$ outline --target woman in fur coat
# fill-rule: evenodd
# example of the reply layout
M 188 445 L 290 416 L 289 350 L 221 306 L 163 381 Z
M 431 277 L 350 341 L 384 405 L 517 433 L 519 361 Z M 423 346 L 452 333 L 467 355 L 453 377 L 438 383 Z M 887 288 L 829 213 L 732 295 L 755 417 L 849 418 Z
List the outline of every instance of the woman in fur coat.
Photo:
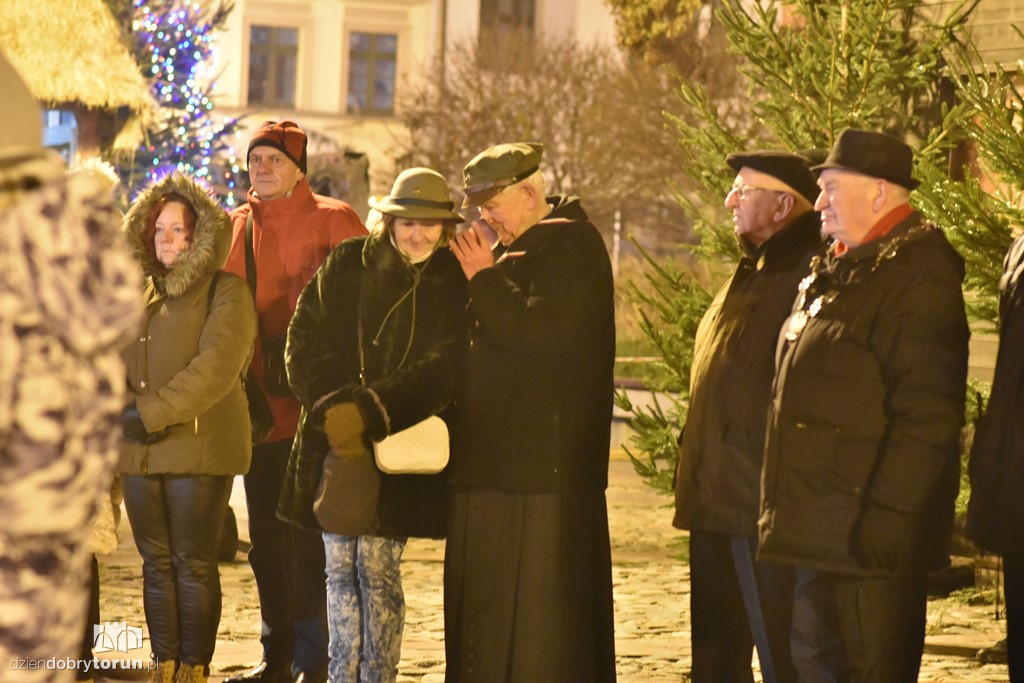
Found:
M 234 476 L 247 471 L 252 450 L 248 406 L 240 379 L 249 363 L 256 331 L 256 317 L 251 293 L 244 279 L 218 271 L 226 263 L 232 230 L 227 214 L 200 184 L 182 173 L 174 173 L 154 183 L 138 197 L 125 217 L 124 228 L 146 275 L 145 294 L 146 312 L 141 331 L 124 354 L 130 401 L 122 414 L 125 437 L 118 470 L 124 475 L 124 501 L 136 543 L 143 560 L 143 599 L 153 654 L 158 663 L 154 680 L 182 682 L 205 681 L 214 650 L 222 600 L 217 563 L 220 534 Z
M 448 496 L 446 475 L 395 475 L 379 473 L 368 451 L 372 443 L 445 410 L 451 401 L 464 340 L 465 278 L 446 244 L 463 218 L 454 212 L 446 180 L 431 169 L 413 168 L 398 175 L 390 196 L 373 205 L 384 217 L 369 236 L 349 239 L 335 248 L 302 294 L 289 328 L 286 357 L 290 385 L 304 406 L 278 509 L 278 516 L 300 527 L 324 530 L 327 571 L 330 672 L 331 683 L 396 680 L 405 612 L 399 562 L 408 536 L 443 537 Z M 341 466 L 328 486 L 320 487 L 326 456 Z M 347 511 L 327 517 L 320 503 L 342 502 Z M 358 500 L 365 515 L 354 509 Z

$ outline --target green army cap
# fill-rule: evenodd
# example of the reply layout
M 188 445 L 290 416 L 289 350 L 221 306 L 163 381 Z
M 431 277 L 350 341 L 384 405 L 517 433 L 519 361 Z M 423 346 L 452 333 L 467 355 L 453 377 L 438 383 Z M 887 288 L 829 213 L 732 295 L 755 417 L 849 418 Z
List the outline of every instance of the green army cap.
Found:
M 522 181 L 537 171 L 543 154 L 543 144 L 535 142 L 518 142 L 495 145 L 485 150 L 472 159 L 464 168 L 464 186 L 462 190 L 465 195 L 462 207 L 466 208 L 482 204 L 506 187 Z

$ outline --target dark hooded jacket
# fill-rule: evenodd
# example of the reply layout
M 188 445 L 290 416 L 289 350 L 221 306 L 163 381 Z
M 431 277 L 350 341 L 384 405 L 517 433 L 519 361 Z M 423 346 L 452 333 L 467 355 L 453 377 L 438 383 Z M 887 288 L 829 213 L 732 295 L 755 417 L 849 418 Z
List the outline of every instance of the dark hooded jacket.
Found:
M 962 292 L 963 262 L 937 227 L 913 213 L 883 237 L 858 246 L 837 257 L 833 253 L 812 263 L 811 274 L 802 282 L 794 311 L 782 328 L 768 426 L 762 485 L 759 559 L 854 575 L 867 573 L 854 548 L 857 525 L 868 505 L 909 514 L 915 520 L 914 566 L 888 568 L 883 574 L 917 572 L 947 564 L 954 503 L 959 481 L 959 439 L 964 413 L 968 333 Z
M 320 528 L 313 512 L 313 503 L 329 446 L 323 430 L 324 413 L 329 407 L 354 400 L 364 418 L 368 441 L 379 441 L 432 415 L 442 414 L 452 401 L 465 337 L 466 280 L 455 258 L 446 247 L 438 248 L 424 264 L 410 264 L 402 257 L 385 232 L 348 239 L 335 248 L 301 294 L 288 333 L 286 360 L 290 384 L 303 408 L 278 507 L 278 517 L 297 526 L 315 530 Z M 447 516 L 448 488 L 446 472 L 436 475 L 382 475 L 376 522 L 369 533 L 390 536 L 443 537 Z M 359 335 L 361 324 L 367 384 L 360 384 Z
M 820 235 L 820 215 L 809 211 L 754 250 L 741 240 L 744 252 L 732 277 L 720 290 L 703 317 L 697 330 L 690 379 L 690 398 L 686 424 L 682 434 L 675 483 L 675 527 L 717 532 L 738 536 L 756 537 L 761 474 L 767 413 L 774 370 L 774 355 L 780 327 L 791 311 L 799 282 L 807 275 L 812 256 L 824 253 L 825 245 Z
M 1007 252 L 1000 284 L 1000 339 L 992 389 L 984 415 L 978 420 L 969 465 L 971 492 L 968 510 L 968 533 L 981 548 L 998 553 L 1020 552 L 1024 545 L 1024 354 L 1021 350 L 1024 339 L 1024 291 L 1020 278 L 1024 270 L 1024 237 L 1019 237 Z
M 150 445 L 124 442 L 118 470 L 126 474 L 178 473 L 231 475 L 247 472 L 251 455 L 251 439 L 247 399 L 240 379 L 251 357 L 256 331 L 255 311 L 249 286 L 242 278 L 224 272 L 220 275 L 211 301 L 210 290 L 214 274 L 225 264 L 231 240 L 231 225 L 227 214 L 203 187 L 184 174 L 176 172 L 161 179 L 141 193 L 124 218 L 124 230 L 146 275 L 145 291 L 146 315 L 136 340 L 124 352 L 130 400 L 134 400 L 146 429 L 151 433 L 170 428 L 169 437 Z M 169 270 L 164 268 L 142 237 L 149 211 L 159 198 L 174 190 L 188 200 L 198 215 L 191 243 Z
M 554 211 L 515 240 L 494 267 L 479 272 L 470 281 L 471 344 L 467 362 L 463 429 L 455 452 L 454 479 L 456 486 L 519 493 L 562 493 L 570 491 L 603 491 L 607 484 L 615 344 L 613 280 L 606 245 L 580 205 L 579 198 L 549 197 Z

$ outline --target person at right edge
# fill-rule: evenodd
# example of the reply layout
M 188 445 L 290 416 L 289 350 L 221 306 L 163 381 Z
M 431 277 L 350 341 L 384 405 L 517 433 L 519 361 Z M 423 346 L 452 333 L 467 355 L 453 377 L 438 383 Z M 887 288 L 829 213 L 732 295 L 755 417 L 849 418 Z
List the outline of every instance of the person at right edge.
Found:
M 835 240 L 826 257 L 813 259 L 810 274 L 801 283 L 793 311 L 780 334 L 762 477 L 759 560 L 796 566 L 791 651 L 800 681 L 916 682 L 926 633 L 926 572 L 947 565 L 959 471 L 959 434 L 963 423 L 969 334 L 961 285 L 965 266 L 942 232 L 909 205 L 909 194 L 919 184 L 912 176 L 912 150 L 902 141 L 876 131 L 842 130 L 824 163 L 814 167 L 821 191 L 814 207 L 821 212 L 822 232 Z
M 1006 631 L 1005 650 L 1011 682 L 1024 681 L 1024 418 L 1024 355 L 1021 350 L 1024 339 L 1024 290 L 1021 286 L 1021 275 L 1024 271 L 1024 235 L 1013 242 L 1003 262 L 1003 273 L 999 283 L 1000 298 L 999 307 L 1000 322 L 998 351 L 991 393 L 984 413 L 977 423 L 969 464 L 971 490 L 967 518 L 967 534 L 981 548 L 1001 555 L 1003 560 L 1004 591 L 1006 600 Z
M 328 654 L 324 544 L 319 533 L 297 528 L 277 518 L 276 512 L 301 408 L 288 386 L 284 360 L 286 331 L 301 292 L 335 245 L 347 238 L 367 233 L 353 207 L 339 200 L 313 194 L 306 179 L 307 137 L 298 124 L 288 120 L 264 122 L 251 138 L 246 156 L 251 184 L 247 203 L 232 212 L 233 238 L 225 271 L 246 277 L 247 236 L 250 232 L 255 265 L 255 302 L 259 326 L 252 364 L 273 412 L 274 428 L 263 444 L 254 445 L 250 468 L 244 479 L 251 546 L 248 556 L 260 599 L 262 661 L 256 668 L 226 680 L 230 683 L 308 683 L 326 681 Z
M 819 216 L 812 208 L 818 190 L 807 157 L 783 151 L 756 151 L 729 155 L 725 161 L 737 173 L 724 205 L 732 210 L 735 232 L 742 254 L 734 274 L 722 287 L 704 315 L 696 335 L 687 420 L 682 434 L 675 483 L 675 527 L 690 530 L 692 679 L 697 683 L 752 682 L 751 653 L 755 644 L 764 683 L 796 681 L 789 653 L 793 576 L 792 568 L 769 563 L 755 563 L 759 490 L 767 411 L 774 372 L 774 355 L 779 328 L 790 313 L 799 282 L 808 273 L 811 257 L 824 253 Z
M 482 151 L 464 167 L 464 207 L 479 206 L 482 219 L 496 230 L 502 244 L 496 256 L 478 221 L 457 236 L 451 247 L 468 280 L 471 322 L 461 429 L 457 433 L 450 466 L 454 487 L 445 558 L 444 590 L 446 673 L 447 683 L 594 682 L 615 680 L 611 563 L 606 501 L 615 345 L 612 271 L 606 245 L 576 197 L 547 196 L 540 164 L 544 146 L 538 143 L 506 143 Z

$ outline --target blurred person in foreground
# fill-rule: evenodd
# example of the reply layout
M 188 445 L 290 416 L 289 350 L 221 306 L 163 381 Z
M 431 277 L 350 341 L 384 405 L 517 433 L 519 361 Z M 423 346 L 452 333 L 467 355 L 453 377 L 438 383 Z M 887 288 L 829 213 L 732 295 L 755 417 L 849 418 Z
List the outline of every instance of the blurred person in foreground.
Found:
M 135 330 L 142 311 L 139 271 L 119 231 L 120 217 L 112 205 L 109 185 L 88 174 L 66 175 L 61 157 L 42 148 L 41 114 L 38 105 L 5 56 L 0 51 L 0 90 L 5 96 L 0 112 L 0 520 L 0 668 L 5 679 L 27 682 L 74 680 L 76 669 L 54 670 L 38 666 L 43 660 L 78 658 L 86 619 L 91 554 L 88 542 L 98 501 L 109 491 L 120 439 L 117 417 L 123 404 L 124 368 L 119 352 Z
M 751 653 L 756 644 L 762 679 L 767 683 L 796 680 L 789 652 L 793 575 L 792 567 L 754 561 L 757 543 L 757 519 L 766 422 L 779 329 L 788 316 L 801 279 L 808 273 L 812 256 L 824 254 L 819 215 L 812 208 L 818 190 L 807 158 L 789 152 L 770 150 L 730 154 L 725 161 L 737 173 L 724 205 L 732 210 L 734 229 L 742 254 L 732 277 L 722 286 L 703 317 L 695 337 L 687 421 L 680 437 L 680 451 L 675 480 L 675 527 L 690 530 L 692 678 L 698 683 L 752 682 Z
M 612 272 L 605 244 L 576 197 L 547 196 L 540 164 L 544 146 L 521 142 L 497 145 L 480 153 L 464 167 L 464 207 L 479 207 L 481 217 L 498 233 L 502 245 L 494 254 L 478 222 L 457 236 L 451 247 L 469 281 L 470 337 L 458 443 L 453 450 L 454 491 L 445 562 L 445 617 L 446 681 L 453 682 L 548 681 L 615 681 L 611 564 L 606 501 L 615 342 Z
M 948 565 L 954 505 L 959 479 L 959 438 L 964 416 L 968 331 L 962 291 L 964 264 L 939 227 L 911 208 L 908 196 L 919 183 L 912 176 L 912 150 L 902 141 L 878 132 L 848 129 L 839 134 L 825 162 L 814 167 L 820 192 L 814 207 L 821 212 L 822 232 L 835 240 L 826 256 L 812 261 L 810 274 L 801 282 L 793 312 L 781 329 L 768 425 L 762 484 L 759 560 L 794 565 L 797 573 L 793 611 L 792 655 L 800 680 L 894 682 L 916 681 L 925 637 L 927 572 Z

